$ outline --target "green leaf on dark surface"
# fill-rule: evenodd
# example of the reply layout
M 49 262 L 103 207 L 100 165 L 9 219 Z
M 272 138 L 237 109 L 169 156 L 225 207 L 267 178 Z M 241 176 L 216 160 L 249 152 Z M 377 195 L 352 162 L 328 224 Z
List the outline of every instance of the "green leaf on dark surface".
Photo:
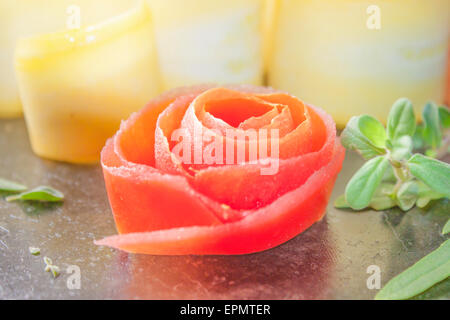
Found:
M 50 187 L 45 186 L 41 186 L 28 191 L 26 191 L 19 194 L 10 196 L 5 199 L 8 201 L 31 201 L 52 202 L 59 202 L 63 201 L 64 197 L 63 193 L 57 190 Z
M 442 128 L 446 129 L 450 128 L 450 112 L 448 108 L 444 106 L 440 106 L 438 109 L 439 116 L 440 120 L 440 125 L 441 123 Z
M 412 103 L 408 99 L 404 98 L 399 98 L 393 105 L 390 112 L 388 117 L 387 128 L 387 137 L 393 141 L 405 135 L 411 136 L 414 134 L 416 126 L 416 121 L 413 110 Z
M 424 129 L 423 130 L 423 137 L 426 143 L 432 148 L 437 148 L 441 145 L 442 135 L 440 125 L 440 118 L 438 108 L 434 103 L 429 102 L 425 106 L 423 112 Z
M 378 211 L 382 210 L 386 210 L 396 206 L 397 204 L 395 200 L 393 199 L 392 195 L 395 185 L 392 183 L 386 182 L 382 182 L 375 192 L 368 206 L 373 209 Z M 345 194 L 338 197 L 334 202 L 334 206 L 339 209 L 351 209 L 347 202 L 345 198 Z
M 45 256 L 43 259 L 45 264 L 46 265 L 44 270 L 47 272 L 49 272 L 52 274 L 53 278 L 57 278 L 59 276 L 60 272 L 60 270 L 58 266 L 54 265 L 51 259 Z
M 389 182 L 383 181 L 385 182 L 381 182 L 379 186 L 376 190 L 370 202 L 369 206 L 375 210 L 379 211 L 382 210 L 386 210 L 396 206 L 397 204 L 393 198 L 392 195 L 394 191 L 395 185 L 394 183 Z M 384 176 L 386 177 L 386 173 Z
M 416 204 L 419 208 L 423 208 L 428 205 L 429 201 L 440 199 L 446 197 L 444 195 L 433 190 L 429 188 L 426 184 L 419 180 L 417 180 L 417 184 L 419 188 L 418 198 L 416 202 Z
M 390 197 L 387 196 L 383 197 L 377 197 L 372 199 L 370 203 L 370 207 L 377 211 L 381 211 L 385 210 L 390 209 L 396 206 L 398 204 Z
M 446 235 L 446 234 L 450 233 L 450 219 L 449 219 L 444 226 L 442 231 L 442 235 Z
M 26 190 L 28 188 L 27 187 L 21 184 L 15 182 L 0 178 L 0 192 L 21 192 Z
M 385 150 L 376 146 L 372 140 L 370 139 L 361 131 L 359 123 L 361 118 L 364 117 L 363 123 L 364 122 L 369 122 L 376 127 L 371 121 L 366 118 L 364 118 L 368 116 L 363 116 L 359 117 L 352 117 L 347 124 L 341 135 L 341 142 L 345 148 L 353 150 L 361 154 L 364 159 L 370 159 L 376 156 L 384 154 Z M 378 136 L 374 141 L 381 141 L 381 138 Z
M 416 154 L 408 160 L 407 165 L 412 174 L 427 185 L 433 190 L 446 196 L 446 197 L 450 197 L 450 165 L 444 162 L 439 161 L 419 154 Z
M 407 211 L 411 209 L 415 204 L 418 198 L 419 191 L 419 187 L 417 181 L 409 181 L 403 184 L 402 184 L 397 193 L 397 201 L 398 205 L 403 211 Z
M 379 156 L 368 161 L 356 172 L 347 185 L 345 192 L 345 199 L 352 209 L 359 210 L 368 206 L 385 173 L 385 172 L 389 165 L 389 161 L 387 157 Z
M 33 255 L 38 256 L 36 255 L 40 255 L 40 248 L 34 247 L 29 247 L 29 252 Z
M 410 299 L 415 300 L 449 300 L 450 298 L 450 278 L 447 278 L 447 279 L 440 282 L 434 285 L 433 286 L 422 293 Z
M 375 298 L 378 300 L 388 300 L 407 299 L 416 296 L 432 286 L 444 280 L 450 276 L 450 239 L 444 242 L 441 246 L 389 281 L 378 293 Z

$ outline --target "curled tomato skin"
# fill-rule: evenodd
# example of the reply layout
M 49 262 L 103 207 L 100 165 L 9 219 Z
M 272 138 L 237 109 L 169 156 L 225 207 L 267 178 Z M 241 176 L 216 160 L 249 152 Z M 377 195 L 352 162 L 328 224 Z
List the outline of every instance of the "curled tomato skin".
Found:
M 95 243 L 135 253 L 167 255 L 196 254 L 245 254 L 270 249 L 294 237 L 323 217 L 331 192 L 345 156 L 345 151 L 336 135 L 335 125 L 330 116 L 320 109 L 303 103 L 295 97 L 268 88 L 249 86 L 234 86 L 220 87 L 206 85 L 173 90 L 152 101 L 143 109 L 124 122 L 116 135 L 107 142 L 101 158 L 107 192 L 119 235 L 107 237 Z M 246 161 L 233 165 L 186 166 L 173 156 L 173 146 L 169 138 L 174 130 L 181 127 L 190 130 L 196 124 L 203 126 L 206 130 L 213 129 L 220 134 L 222 129 L 237 130 L 250 127 L 280 126 L 282 134 L 279 138 L 279 170 L 273 175 L 260 175 L 260 165 Z M 250 140 L 244 143 L 250 145 L 255 142 Z

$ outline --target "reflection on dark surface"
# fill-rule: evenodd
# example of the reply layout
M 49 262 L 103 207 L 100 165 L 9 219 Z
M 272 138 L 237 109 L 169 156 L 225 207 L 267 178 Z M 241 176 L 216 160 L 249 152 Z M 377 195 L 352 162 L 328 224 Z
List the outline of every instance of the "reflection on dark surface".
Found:
M 396 250 L 392 250 L 388 262 L 388 266 L 394 266 L 403 265 L 403 271 L 412 265 L 411 261 L 415 262 L 421 259 L 425 255 L 421 249 L 429 247 L 433 242 L 432 250 L 436 249 L 447 238 L 441 234 L 442 227 L 450 217 L 450 203 L 448 199 L 441 199 L 431 202 L 426 208 L 422 209 L 417 208 L 406 213 L 398 209 L 389 210 L 384 214 L 386 224 L 401 241 L 398 241 Z M 450 292 L 450 279 L 447 279 L 414 298 L 417 299 L 436 299 L 447 296 Z M 398 261 L 398 251 L 404 251 L 406 255 L 410 256 L 410 261 Z M 389 279 L 399 273 L 389 273 Z
M 413 298 L 413 300 L 417 300 L 444 299 L 448 300 L 449 299 L 450 287 L 450 278 L 447 278 L 447 279 L 435 285 L 423 293 Z
M 185 299 L 315 299 L 320 299 L 328 281 L 329 274 L 333 264 L 333 247 L 327 236 L 328 230 L 327 221 L 323 220 L 292 240 L 276 248 L 267 251 L 249 255 L 233 256 L 156 256 L 136 255 L 123 253 L 118 256 L 119 261 L 128 263 L 127 271 L 130 283 L 120 298 L 168 299 L 172 298 Z
M 63 204 L 62 202 L 51 202 L 29 201 L 17 201 L 18 206 L 21 208 L 24 213 L 31 216 L 44 214 L 49 213 L 50 213 L 54 210 L 61 207 Z
M 418 251 L 417 249 L 428 245 L 432 240 L 436 248 L 446 239 L 441 234 L 442 227 L 449 218 L 450 208 L 450 204 L 448 199 L 441 199 L 430 203 L 425 209 L 416 208 L 407 212 L 404 212 L 397 208 L 389 210 L 384 213 L 384 222 L 401 241 L 398 241 L 406 252 L 411 252 Z

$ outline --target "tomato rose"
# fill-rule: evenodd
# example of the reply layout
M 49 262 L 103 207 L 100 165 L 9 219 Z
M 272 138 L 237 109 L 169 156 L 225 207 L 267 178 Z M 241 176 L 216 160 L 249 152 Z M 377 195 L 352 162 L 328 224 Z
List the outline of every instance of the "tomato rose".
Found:
M 106 238 L 95 243 L 137 253 L 158 254 L 243 254 L 269 249 L 289 240 L 322 218 L 335 180 L 341 168 L 345 153 L 336 136 L 335 124 L 330 116 L 320 109 L 309 105 L 286 93 L 267 88 L 248 86 L 198 86 L 172 90 L 153 100 L 141 111 L 132 115 L 103 149 L 101 158 L 107 191 L 119 235 Z

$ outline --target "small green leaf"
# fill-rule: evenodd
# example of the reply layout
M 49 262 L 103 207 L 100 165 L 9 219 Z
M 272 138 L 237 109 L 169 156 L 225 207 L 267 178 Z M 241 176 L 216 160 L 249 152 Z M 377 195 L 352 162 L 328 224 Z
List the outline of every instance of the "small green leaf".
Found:
M 415 204 L 418 198 L 419 191 L 419 187 L 417 183 L 417 181 L 409 181 L 407 182 L 402 184 L 399 189 L 397 193 L 397 199 L 398 205 L 403 211 L 407 211 L 411 209 Z
M 429 157 L 434 158 L 438 157 L 436 156 L 438 155 L 436 150 L 434 149 L 430 149 L 426 150 L 424 154 Z
M 446 196 L 446 197 L 450 197 L 450 165 L 432 158 L 424 156 L 420 154 L 416 154 L 408 160 L 407 165 L 411 173 L 417 178 L 422 181 L 427 185 L 433 190 Z
M 46 265 L 47 266 L 52 265 L 52 260 L 46 256 L 43 257 L 44 262 Z
M 442 235 L 446 235 L 446 234 L 450 233 L 450 219 L 449 219 L 444 226 L 443 230 L 442 231 Z
M 448 108 L 444 106 L 440 106 L 438 109 L 440 121 L 442 128 L 446 129 L 450 128 L 450 112 Z
M 369 205 L 373 209 L 378 211 L 382 210 L 386 210 L 396 206 L 397 204 L 390 195 L 392 194 L 395 184 L 391 183 L 382 182 L 375 192 Z M 347 203 L 345 199 L 345 194 L 338 197 L 335 201 L 334 206 L 339 209 L 352 209 Z
M 425 146 L 425 142 L 423 136 L 423 125 L 418 125 L 416 128 L 416 130 L 413 136 L 413 145 L 414 149 L 423 149 Z
M 382 210 L 386 210 L 396 206 L 397 205 L 395 201 L 392 197 L 393 191 L 394 193 L 395 183 L 389 182 L 381 182 L 379 186 L 376 190 L 372 198 L 370 203 L 370 207 L 378 211 Z M 391 167 L 388 167 L 386 171 L 387 173 Z M 384 176 L 386 178 L 386 172 Z
M 370 159 L 376 156 L 380 155 L 385 154 L 385 150 L 376 146 L 360 129 L 359 121 L 361 117 L 352 117 L 347 124 L 341 135 L 341 142 L 345 148 L 356 151 L 362 155 L 366 159 Z M 379 141 L 379 138 L 375 139 Z
M 425 208 L 430 202 L 432 199 L 428 197 L 421 197 L 419 196 L 416 202 L 417 207 L 421 208 Z
M 393 147 L 391 153 L 393 159 L 398 161 L 405 160 L 411 157 L 412 147 L 413 149 L 413 143 L 411 137 L 406 135 L 396 139 L 393 143 Z
M 27 187 L 21 184 L 4 179 L 0 178 L 0 191 L 3 192 L 21 192 L 26 190 L 27 188 Z
M 386 170 L 382 180 L 383 182 L 387 182 L 392 183 L 393 186 L 397 180 L 397 179 L 394 173 L 392 166 L 389 166 Z
M 374 197 L 380 196 L 384 196 L 389 195 L 390 197 L 393 193 L 395 188 L 395 183 L 393 182 L 387 182 L 383 180 L 383 182 L 381 182 L 374 195 Z
M 345 194 L 343 194 L 336 199 L 334 203 L 334 206 L 339 209 L 349 209 L 350 207 L 347 203 L 345 199 Z
M 360 130 L 367 139 L 375 146 L 379 148 L 383 148 L 386 146 L 386 142 L 387 138 L 385 129 L 381 122 L 371 116 L 367 115 L 363 115 L 359 117 L 358 125 Z
M 34 247 L 29 247 L 29 252 L 33 255 L 38 256 L 36 255 L 40 255 L 40 248 Z
M 437 107 L 434 103 L 430 102 L 425 105 L 423 112 L 424 129 L 423 134 L 424 139 L 427 144 L 432 148 L 436 148 L 440 147 L 442 138 L 442 134 L 441 132 L 440 125 L 439 112 Z
M 393 141 L 405 135 L 411 136 L 415 133 L 416 121 L 413 110 L 412 103 L 408 99 L 404 98 L 399 98 L 393 105 L 390 112 L 388 117 L 387 130 L 387 137 Z
M 58 277 L 60 273 L 60 270 L 58 266 L 54 265 L 53 264 L 51 259 L 45 256 L 43 259 L 46 265 L 44 269 L 46 272 L 50 272 L 54 278 Z
M 431 189 L 425 184 L 421 181 L 417 179 L 417 184 L 419 188 L 419 192 L 418 197 L 416 204 L 419 208 L 424 208 L 430 201 L 438 199 L 445 198 L 446 197 L 442 194 L 437 192 Z
M 444 242 L 441 246 L 389 281 L 378 293 L 374 298 L 378 300 L 390 300 L 407 299 L 415 296 L 423 292 L 427 289 L 450 276 L 450 239 Z
M 388 196 L 383 196 L 385 197 L 377 197 L 372 199 L 370 203 L 370 207 L 377 211 L 380 211 L 389 209 L 395 207 L 397 204 L 392 198 Z
M 358 210 L 362 209 L 368 206 L 373 196 L 383 177 L 385 172 L 389 165 L 389 161 L 387 157 L 379 156 L 368 161 L 356 172 L 347 185 L 345 192 L 345 197 L 347 202 L 353 209 Z
M 19 200 L 24 201 L 31 201 L 54 202 L 59 202 L 64 200 L 64 196 L 61 192 L 50 187 L 41 186 L 34 189 L 15 195 L 10 196 L 5 199 L 9 202 Z
M 52 265 L 53 266 L 49 266 L 50 271 L 53 277 L 53 278 L 57 278 L 60 274 L 60 270 L 58 266 Z

